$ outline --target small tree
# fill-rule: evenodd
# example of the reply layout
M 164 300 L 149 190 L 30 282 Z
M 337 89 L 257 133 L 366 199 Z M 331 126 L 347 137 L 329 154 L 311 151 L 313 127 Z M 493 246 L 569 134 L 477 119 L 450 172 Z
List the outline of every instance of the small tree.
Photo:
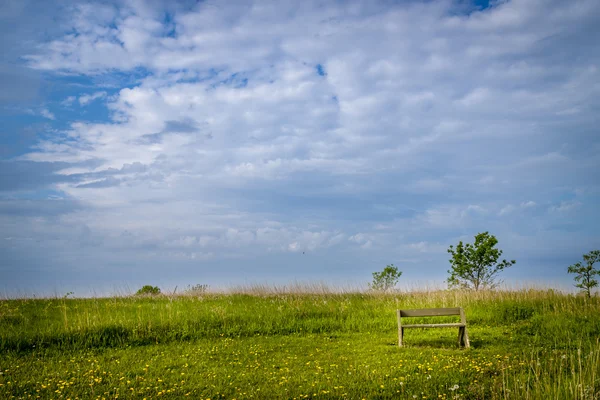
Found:
M 454 287 L 471 288 L 477 291 L 481 288 L 493 288 L 501 282 L 496 281 L 496 274 L 505 269 L 515 264 L 515 260 L 508 261 L 503 259 L 499 264 L 498 260 L 502 254 L 502 250 L 494 248 L 498 242 L 495 236 L 491 235 L 487 232 L 476 234 L 474 244 L 463 244 L 462 240 L 455 248 L 451 245 L 448 250 L 452 257 L 449 261 L 452 267 L 448 272 L 450 276 L 447 281 L 450 287 Z
M 573 278 L 577 282 L 574 286 L 581 289 L 585 294 L 586 292 L 588 298 L 591 297 L 591 289 L 598 286 L 598 281 L 593 277 L 596 275 L 600 275 L 600 270 L 593 268 L 593 265 L 600 260 L 600 250 L 595 250 L 583 255 L 584 262 L 588 265 L 584 265 L 580 262 L 579 262 L 568 267 L 568 273 L 578 274 Z
M 156 286 L 146 285 L 145 285 L 136 292 L 136 295 L 157 295 L 161 293 L 161 292 L 160 288 Z
M 372 290 L 381 291 L 388 291 L 393 288 L 397 284 L 402 272 L 396 267 L 392 264 L 385 266 L 382 272 L 376 272 L 372 273 L 373 277 L 373 281 L 368 285 Z

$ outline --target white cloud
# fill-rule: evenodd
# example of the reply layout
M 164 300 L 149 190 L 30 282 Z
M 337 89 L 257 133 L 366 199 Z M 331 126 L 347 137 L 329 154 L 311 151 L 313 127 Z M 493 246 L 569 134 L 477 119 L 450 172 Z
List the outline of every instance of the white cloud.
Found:
M 163 25 L 164 10 L 155 3 L 122 6 L 90 4 L 69 6 L 71 25 L 27 58 L 31 67 L 52 73 L 79 74 L 97 82 L 118 87 L 113 97 L 103 90 L 65 98 L 65 107 L 77 100 L 82 107 L 102 98 L 111 118 L 86 122 L 85 111 L 67 121 L 68 129 L 53 135 L 45 135 L 22 160 L 77 163 L 60 169 L 61 181 L 51 186 L 88 206 L 58 222 L 87 224 L 102 237 L 107 248 L 155 248 L 167 254 L 217 258 L 233 254 L 284 253 L 342 248 L 373 248 L 392 253 L 400 249 L 418 254 L 440 251 L 442 243 L 468 231 L 530 229 L 526 226 L 514 227 L 498 216 L 533 214 L 560 190 L 593 185 L 599 160 L 588 152 L 596 142 L 594 112 L 599 105 L 598 85 L 600 56 L 595 50 L 597 1 L 547 3 L 512 1 L 466 15 L 463 3 L 447 2 L 356 3 L 343 2 L 317 7 L 311 3 L 242 4 L 223 2 L 215 6 L 204 2 L 188 9 L 173 4 L 171 25 Z M 132 236 L 121 237 L 122 229 L 130 229 Z M 556 205 L 556 211 L 576 206 Z
M 104 91 L 100 91 L 92 94 L 87 94 L 80 96 L 78 100 L 80 105 L 82 106 L 86 106 L 87 105 L 95 100 L 106 97 L 107 93 Z
M 531 208 L 536 206 L 537 204 L 533 201 L 529 201 L 521 203 L 521 207 L 524 208 Z
M 489 89 L 485 88 L 476 88 L 463 97 L 458 100 L 459 104 L 466 107 L 470 107 L 479 105 L 492 97 L 491 96 Z
M 424 241 L 419 241 L 421 242 L 411 243 L 406 246 L 412 250 L 414 250 L 420 253 L 425 253 L 429 254 L 436 253 L 445 253 L 448 246 L 437 243 L 432 243 Z
M 510 214 L 516 209 L 515 206 L 511 205 L 506 205 L 500 210 L 499 215 L 506 215 Z
M 574 200 L 572 201 L 561 201 L 560 204 L 556 205 L 550 206 L 549 210 L 552 212 L 563 213 L 569 212 L 578 208 L 582 206 L 582 202 Z
M 375 240 L 373 236 L 369 234 L 362 233 L 358 233 L 354 235 L 353 235 L 348 238 L 348 240 L 357 244 L 363 249 L 369 249 L 373 247 L 374 240 Z
M 55 115 L 47 109 L 43 109 L 40 111 L 40 115 L 47 119 L 54 120 L 56 119 Z
M 61 105 L 65 107 L 70 107 L 76 99 L 76 97 L 74 96 L 67 96 L 61 103 Z

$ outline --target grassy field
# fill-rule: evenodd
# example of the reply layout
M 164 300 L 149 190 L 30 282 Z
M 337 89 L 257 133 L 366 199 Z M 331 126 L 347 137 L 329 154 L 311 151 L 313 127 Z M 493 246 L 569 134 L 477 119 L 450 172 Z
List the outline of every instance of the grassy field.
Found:
M 123 297 L 88 299 L 45 299 L 5 300 L 0 302 L 0 398 L 112 399 L 117 398 L 274 399 L 600 399 L 600 299 L 539 290 L 469 292 L 441 291 L 383 294 L 286 291 L 260 289 L 226 294 L 203 294 L 196 296 Z M 459 349 L 456 343 L 457 329 L 406 330 L 404 348 L 397 348 L 396 308 L 465 307 L 472 349 Z M 451 317 L 434 320 L 449 321 Z

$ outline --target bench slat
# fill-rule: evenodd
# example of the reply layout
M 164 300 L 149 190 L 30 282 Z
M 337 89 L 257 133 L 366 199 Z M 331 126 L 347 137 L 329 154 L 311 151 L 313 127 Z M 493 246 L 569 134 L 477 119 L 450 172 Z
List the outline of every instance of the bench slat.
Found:
M 405 328 L 427 328 L 446 327 L 465 327 L 466 325 L 467 324 L 459 323 L 441 323 L 439 324 L 417 324 L 403 325 L 400 327 Z
M 459 308 L 434 308 L 430 309 L 418 309 L 400 310 L 401 317 L 418 317 L 435 316 L 439 316 L 460 315 L 461 309 Z

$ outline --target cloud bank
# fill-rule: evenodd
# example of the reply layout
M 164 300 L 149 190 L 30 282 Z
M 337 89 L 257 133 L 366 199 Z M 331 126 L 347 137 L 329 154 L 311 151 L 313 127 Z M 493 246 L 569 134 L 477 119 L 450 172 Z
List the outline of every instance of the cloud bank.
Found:
M 1 272 L 15 284 L 27 283 L 27 271 L 40 271 L 68 282 L 120 281 L 142 282 L 145 278 L 173 282 L 192 279 L 223 283 L 250 280 L 330 279 L 368 280 L 372 271 L 395 262 L 410 280 L 443 280 L 447 272 L 446 247 L 487 229 L 498 237 L 506 255 L 519 263 L 506 275 L 515 279 L 566 278 L 565 267 L 599 244 L 598 220 L 600 141 L 597 130 L 600 100 L 599 4 L 595 1 L 519 1 L 494 2 L 482 9 L 464 2 L 276 2 L 147 2 L 63 4 L 61 29 L 21 56 L 29 69 L 81 88 L 79 92 L 46 98 L 41 112 L 53 126 L 39 133 L 33 148 L 4 162 L 0 183 L 0 249 L 6 256 Z

